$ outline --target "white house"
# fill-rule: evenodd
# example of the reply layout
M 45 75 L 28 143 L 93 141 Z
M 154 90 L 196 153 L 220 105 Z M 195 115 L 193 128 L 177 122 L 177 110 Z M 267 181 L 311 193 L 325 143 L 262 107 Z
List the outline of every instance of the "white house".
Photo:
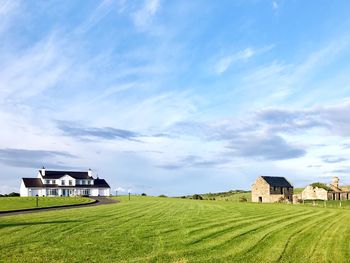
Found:
M 87 172 L 73 171 L 51 171 L 44 168 L 40 169 L 36 178 L 22 178 L 20 189 L 20 195 L 23 196 L 77 196 L 81 195 L 88 196 L 110 196 L 110 187 L 104 179 L 93 178 L 90 168 Z

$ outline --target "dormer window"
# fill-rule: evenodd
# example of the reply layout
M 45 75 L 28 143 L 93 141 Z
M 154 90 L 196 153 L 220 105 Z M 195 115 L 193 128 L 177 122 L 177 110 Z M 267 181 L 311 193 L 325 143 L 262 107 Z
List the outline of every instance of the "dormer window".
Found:
M 65 185 L 65 181 L 63 180 L 61 180 L 61 185 Z
M 52 184 L 56 184 L 56 180 L 52 180 Z
M 45 184 L 50 184 L 50 180 L 45 180 Z
M 72 186 L 73 184 L 72 180 L 69 180 L 69 185 Z

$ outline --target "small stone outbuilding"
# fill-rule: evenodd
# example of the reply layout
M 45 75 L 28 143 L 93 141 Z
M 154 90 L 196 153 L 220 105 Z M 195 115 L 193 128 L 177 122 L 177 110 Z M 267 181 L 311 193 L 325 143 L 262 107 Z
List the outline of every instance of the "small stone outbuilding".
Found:
M 261 176 L 256 179 L 256 180 L 252 187 L 252 202 L 256 202 L 269 203 L 277 202 L 283 200 L 287 200 L 292 203 L 293 199 L 293 187 L 287 179 L 283 177 Z

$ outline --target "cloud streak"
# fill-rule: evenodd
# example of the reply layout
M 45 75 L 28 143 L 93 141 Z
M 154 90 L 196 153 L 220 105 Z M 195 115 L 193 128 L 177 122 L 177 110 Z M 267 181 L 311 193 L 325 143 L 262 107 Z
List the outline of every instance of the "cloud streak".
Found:
M 103 128 L 90 127 L 78 126 L 72 123 L 68 122 L 64 122 L 58 121 L 58 128 L 65 134 L 69 136 L 85 140 L 101 139 L 110 140 L 123 140 L 138 141 L 137 138 L 141 137 L 141 134 L 128 130 L 112 128 L 113 127 L 101 127 Z
M 77 157 L 69 153 L 57 151 L 38 150 L 20 149 L 6 148 L 4 149 L 0 149 L 0 162 L 6 165 L 16 167 L 38 168 L 44 165 L 51 168 L 71 168 L 58 159 L 64 158 L 69 159 L 75 158 Z

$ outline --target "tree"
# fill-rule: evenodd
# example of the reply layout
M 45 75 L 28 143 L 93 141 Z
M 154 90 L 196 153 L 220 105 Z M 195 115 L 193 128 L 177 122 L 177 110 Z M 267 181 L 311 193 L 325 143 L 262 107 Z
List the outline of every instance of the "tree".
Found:
M 198 194 L 194 194 L 192 197 L 192 199 L 199 200 L 203 200 L 203 197 L 202 196 Z

